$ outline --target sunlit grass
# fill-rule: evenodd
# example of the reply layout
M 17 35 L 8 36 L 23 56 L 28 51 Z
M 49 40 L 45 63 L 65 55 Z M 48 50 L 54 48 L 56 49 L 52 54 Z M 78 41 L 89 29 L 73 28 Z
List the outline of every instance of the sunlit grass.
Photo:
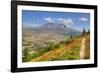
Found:
M 80 55 L 79 54 L 81 46 L 82 37 L 77 37 L 79 38 L 74 38 L 68 41 L 61 43 L 59 48 L 57 48 L 54 50 L 52 50 L 48 52 L 37 58 L 33 59 L 32 58 L 32 62 L 43 61 L 50 61 L 63 60 L 76 60 L 80 59 Z M 86 54 L 85 59 L 89 59 L 90 57 L 90 38 L 88 34 L 86 37 L 86 53 L 85 51 Z

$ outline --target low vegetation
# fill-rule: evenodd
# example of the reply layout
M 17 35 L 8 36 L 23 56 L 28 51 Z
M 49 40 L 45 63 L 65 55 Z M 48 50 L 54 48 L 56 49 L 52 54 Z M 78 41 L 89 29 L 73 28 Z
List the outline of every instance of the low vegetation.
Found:
M 80 55 L 79 54 L 81 46 L 82 38 L 83 38 L 82 35 L 81 35 L 77 37 L 72 37 L 72 34 L 71 37 L 68 41 L 68 39 L 64 41 L 62 41 L 58 43 L 55 44 L 51 42 L 46 42 L 45 45 L 46 43 L 46 47 L 39 47 L 39 45 L 36 49 L 35 48 L 33 52 L 32 47 L 28 48 L 24 48 L 23 53 L 23 62 L 37 62 L 41 61 L 39 62 L 44 61 L 49 61 L 64 60 L 79 60 L 80 59 Z M 90 57 L 90 36 L 88 32 L 85 36 L 86 40 L 86 48 L 85 55 L 85 59 L 89 59 Z

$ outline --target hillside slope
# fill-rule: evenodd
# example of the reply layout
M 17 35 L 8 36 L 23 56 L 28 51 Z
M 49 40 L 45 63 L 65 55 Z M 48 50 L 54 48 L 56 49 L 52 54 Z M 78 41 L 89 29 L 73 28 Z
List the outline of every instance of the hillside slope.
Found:
M 50 61 L 63 60 L 76 60 L 80 59 L 80 54 L 79 56 L 81 45 L 83 44 L 81 44 L 83 37 L 81 36 L 79 37 L 78 37 L 68 40 L 70 41 L 63 42 L 58 45 L 61 47 L 54 49 L 56 50 L 52 50 L 42 55 L 41 56 L 31 60 L 31 62 L 44 61 Z M 88 33 L 85 37 L 86 39 L 86 44 L 85 42 L 86 46 L 85 57 L 85 59 L 89 59 L 90 57 L 90 37 Z

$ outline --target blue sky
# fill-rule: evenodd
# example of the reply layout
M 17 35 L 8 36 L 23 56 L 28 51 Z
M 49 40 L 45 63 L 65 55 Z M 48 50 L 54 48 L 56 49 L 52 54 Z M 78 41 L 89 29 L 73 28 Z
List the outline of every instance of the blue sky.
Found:
M 84 27 L 86 30 L 90 29 L 90 14 L 88 13 L 82 13 L 68 12 L 54 12 L 48 11 L 50 12 L 46 11 L 39 11 L 27 10 L 23 10 L 22 13 L 22 23 L 24 28 L 31 27 L 32 28 L 41 26 L 47 23 L 47 22 L 62 23 L 63 23 L 67 26 L 71 28 L 77 29 L 78 30 L 82 30 Z

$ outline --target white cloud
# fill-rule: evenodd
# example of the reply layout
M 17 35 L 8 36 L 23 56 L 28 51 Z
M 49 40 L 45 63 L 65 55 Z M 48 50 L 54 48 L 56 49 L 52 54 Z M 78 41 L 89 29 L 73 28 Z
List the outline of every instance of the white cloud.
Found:
M 79 21 L 82 21 L 87 22 L 89 20 L 87 18 L 83 17 L 79 18 Z
M 58 18 L 58 21 L 63 21 L 65 19 L 61 18 Z
M 60 18 L 57 20 L 59 21 L 68 27 L 70 27 L 70 25 L 74 23 L 72 19 L 70 18 L 66 19 Z
M 63 18 L 59 18 L 55 20 L 57 20 L 57 22 L 62 23 L 68 27 L 70 27 L 70 25 L 74 23 L 72 19 L 73 18 L 69 18 L 65 19 Z M 52 19 L 54 18 L 47 17 L 49 18 L 44 18 L 44 20 L 46 20 L 48 22 L 53 22 L 51 23 L 56 22 Z
M 52 18 L 48 17 L 49 18 L 44 18 L 44 21 L 45 19 L 48 23 L 49 22 L 53 23 L 54 22 Z

